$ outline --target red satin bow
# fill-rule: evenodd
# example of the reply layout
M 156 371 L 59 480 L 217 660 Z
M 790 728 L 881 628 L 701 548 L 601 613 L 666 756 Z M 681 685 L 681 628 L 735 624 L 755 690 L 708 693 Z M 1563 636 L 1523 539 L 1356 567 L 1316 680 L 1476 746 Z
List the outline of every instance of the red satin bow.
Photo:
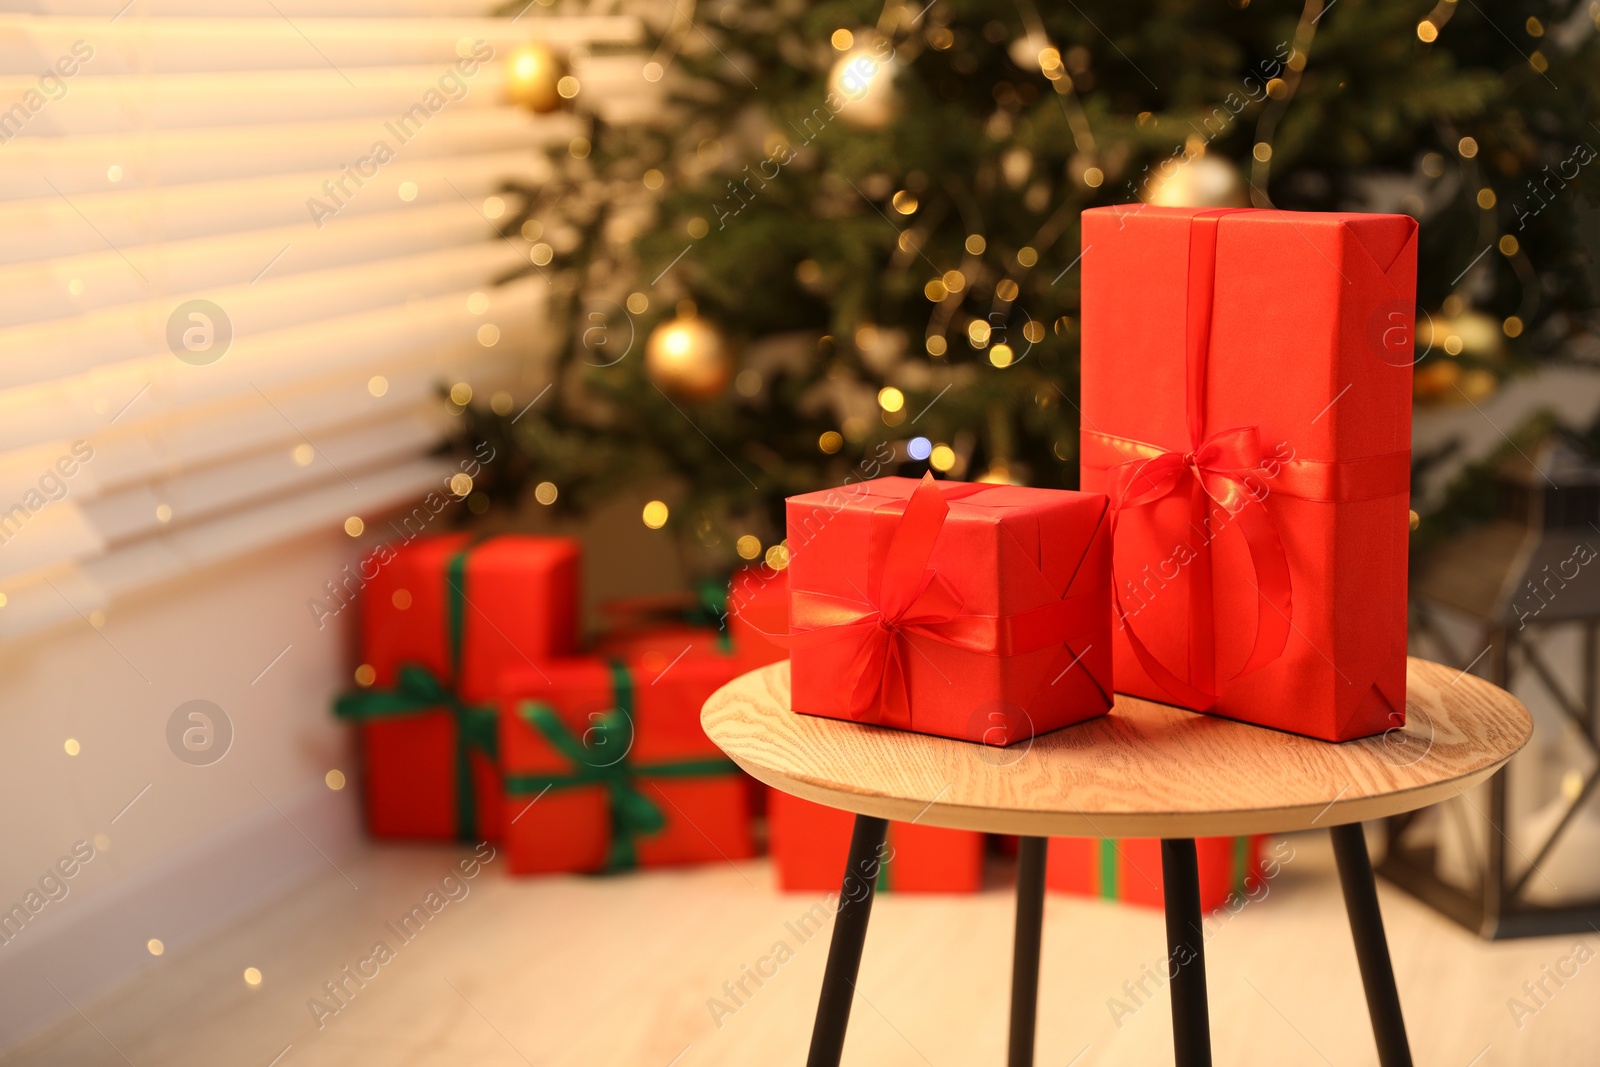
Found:
M 795 589 L 796 621 L 803 616 L 809 628 L 771 637 L 787 647 L 804 647 L 844 640 L 856 643 L 849 670 L 840 681 L 841 696 L 852 719 L 911 728 L 908 657 L 926 654 L 912 646 L 914 636 L 985 655 L 1011 656 L 1067 642 L 1104 624 L 1104 588 L 1052 600 L 1037 608 L 1007 616 L 968 615 L 960 592 L 928 564 L 949 512 L 947 497 L 932 476 L 926 474 L 908 501 L 889 539 L 871 538 L 867 587 L 860 601 Z M 961 486 L 965 496 L 988 488 Z
M 1246 662 L 1234 678 L 1266 666 L 1284 652 L 1290 628 L 1291 582 L 1286 554 L 1272 518 L 1262 503 L 1266 493 L 1258 428 L 1253 426 L 1223 430 L 1206 438 L 1196 450 L 1183 454 L 1136 442 L 1122 442 L 1122 450 L 1138 455 L 1110 469 L 1108 492 L 1111 502 L 1111 532 L 1114 544 L 1121 512 L 1152 503 L 1186 489 L 1208 523 L 1206 498 L 1221 506 L 1245 538 L 1255 574 L 1256 608 L 1256 641 Z M 1147 674 L 1166 691 L 1190 704 L 1208 704 L 1215 700 L 1215 687 L 1210 683 L 1212 649 L 1210 640 L 1193 641 L 1196 632 L 1208 637 L 1211 587 L 1208 548 L 1202 544 L 1191 564 L 1191 641 L 1201 647 L 1191 649 L 1190 679 L 1181 678 L 1162 664 L 1138 636 L 1123 601 L 1122 590 L 1114 581 L 1114 601 L 1132 649 Z

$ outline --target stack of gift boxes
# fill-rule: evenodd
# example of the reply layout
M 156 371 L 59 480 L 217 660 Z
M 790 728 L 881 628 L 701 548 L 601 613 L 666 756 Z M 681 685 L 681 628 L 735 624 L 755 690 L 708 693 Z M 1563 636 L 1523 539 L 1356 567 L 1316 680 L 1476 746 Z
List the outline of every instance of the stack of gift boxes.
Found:
M 702 735 L 698 710 L 711 693 L 745 671 L 790 657 L 793 711 L 960 739 L 998 750 L 1112 711 L 1114 691 L 1336 742 L 1403 726 L 1410 373 L 1416 225 L 1404 216 L 1130 207 L 1083 214 L 1081 493 L 890 476 L 788 500 L 789 570 L 750 569 L 737 574 L 714 611 L 661 600 L 612 605 L 608 632 L 588 653 L 577 650 L 578 550 L 568 541 L 514 536 L 423 541 L 397 554 L 369 587 L 362 647 L 374 684 L 340 701 L 340 713 L 361 723 L 369 827 L 378 836 L 504 839 L 513 871 L 589 871 L 742 858 L 756 851 L 753 813 L 764 806 L 779 885 L 788 890 L 836 889 L 850 835 L 851 815 L 751 784 Z M 1159 905 L 1161 878 L 1156 841 L 1055 841 L 1046 880 L 1060 891 Z M 963 893 L 979 888 L 986 846 L 981 834 L 893 823 L 885 888 Z M 1227 837 L 1199 842 L 1203 903 L 1217 907 L 1260 872 L 1261 840 Z

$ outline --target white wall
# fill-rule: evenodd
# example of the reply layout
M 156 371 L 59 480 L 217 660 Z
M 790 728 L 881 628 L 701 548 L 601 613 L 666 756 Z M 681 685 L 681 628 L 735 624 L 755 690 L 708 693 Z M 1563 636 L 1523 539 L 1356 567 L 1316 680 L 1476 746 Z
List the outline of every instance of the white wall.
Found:
M 0 731 L 0 809 L 8 813 L 0 867 L 0 909 L 18 904 L 77 842 L 101 840 L 95 856 L 67 884 L 67 896 L 45 905 L 0 951 L 0 1048 L 66 1009 L 46 978 L 75 1000 L 105 988 L 150 959 L 144 944 L 159 937 L 172 951 L 326 865 L 301 831 L 334 858 L 354 840 L 354 781 L 336 795 L 323 782 L 328 769 L 351 770 L 347 732 L 329 714 L 329 698 L 345 684 L 352 660 L 346 643 L 353 612 L 319 632 L 305 601 L 357 554 L 355 541 L 331 529 L 114 604 L 99 632 L 87 622 L 19 643 L 0 645 Z M 167 721 L 177 706 L 200 697 L 222 707 L 235 728 L 232 746 L 220 761 L 201 768 L 181 762 L 167 745 Z M 75 757 L 63 749 L 69 737 L 82 747 Z

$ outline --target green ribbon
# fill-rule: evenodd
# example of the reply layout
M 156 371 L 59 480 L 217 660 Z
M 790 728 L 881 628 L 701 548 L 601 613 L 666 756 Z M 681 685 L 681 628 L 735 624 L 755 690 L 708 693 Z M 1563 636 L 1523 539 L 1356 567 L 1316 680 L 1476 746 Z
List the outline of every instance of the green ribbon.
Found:
M 1116 900 L 1118 893 L 1118 851 L 1117 842 L 1112 839 L 1100 839 L 1099 844 L 1099 872 L 1100 894 L 1104 899 Z
M 457 837 L 465 842 L 480 838 L 470 752 L 474 747 L 492 761 L 496 759 L 498 748 L 496 708 L 491 704 L 469 705 L 459 698 L 453 687 L 419 664 L 407 663 L 399 667 L 394 688 L 358 690 L 338 697 L 333 708 L 338 718 L 354 721 L 394 718 L 445 708 L 455 717 L 457 737 L 454 758 Z M 449 558 L 446 567 L 446 634 L 451 678 L 459 680 L 464 641 L 466 563 L 471 550 L 487 538 L 477 537 Z
M 556 774 L 529 773 L 504 775 L 505 794 L 518 796 L 593 786 L 603 787 L 607 795 L 611 826 L 611 841 L 606 862 L 608 872 L 636 867 L 638 838 L 659 833 L 666 827 L 666 817 L 660 807 L 638 788 L 641 779 L 683 779 L 738 772 L 732 760 L 721 757 L 638 764 L 629 760 L 634 718 L 634 686 L 629 670 L 620 662 L 610 661 L 615 707 L 594 717 L 582 736 L 575 735 L 553 707 L 539 702 L 524 702 L 516 713 L 547 740 L 557 753 L 572 764 L 571 772 Z M 594 762 L 596 758 L 611 760 L 603 765 Z

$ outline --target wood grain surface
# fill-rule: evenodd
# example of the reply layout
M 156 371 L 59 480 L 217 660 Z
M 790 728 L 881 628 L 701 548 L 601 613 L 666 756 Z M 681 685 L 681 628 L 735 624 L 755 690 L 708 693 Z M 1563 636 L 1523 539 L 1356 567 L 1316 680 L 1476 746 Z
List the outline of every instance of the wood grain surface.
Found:
M 1383 735 L 1337 745 L 1119 695 L 1110 714 L 1002 749 L 861 724 L 795 714 L 789 710 L 789 664 L 781 662 L 744 675 L 718 691 L 703 708 L 702 723 L 709 737 L 752 776 L 780 790 L 838 808 L 903 821 L 984 831 L 1044 836 L 1185 837 L 1287 831 L 1362 821 L 1422 807 L 1455 796 L 1487 778 L 1527 742 L 1533 725 L 1524 705 L 1491 683 L 1426 660 L 1408 659 L 1407 725 Z

